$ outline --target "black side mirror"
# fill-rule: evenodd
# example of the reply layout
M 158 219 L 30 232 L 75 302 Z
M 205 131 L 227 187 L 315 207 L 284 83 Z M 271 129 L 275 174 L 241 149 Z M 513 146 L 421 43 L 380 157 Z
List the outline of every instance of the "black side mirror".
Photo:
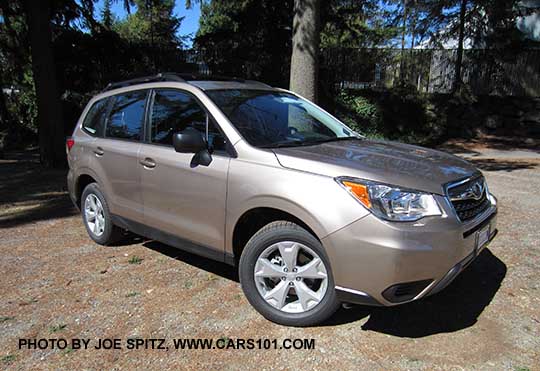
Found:
M 207 150 L 207 145 L 201 133 L 197 130 L 193 128 L 189 127 L 184 130 L 173 135 L 173 145 L 176 152 L 183 153 L 194 153 L 196 154 L 204 150 Z
M 176 152 L 183 153 L 193 153 L 195 154 L 192 159 L 190 165 L 192 167 L 197 167 L 198 165 L 209 166 L 212 161 L 212 157 L 209 151 L 206 141 L 200 132 L 193 128 L 189 127 L 184 130 L 173 135 L 173 146 Z

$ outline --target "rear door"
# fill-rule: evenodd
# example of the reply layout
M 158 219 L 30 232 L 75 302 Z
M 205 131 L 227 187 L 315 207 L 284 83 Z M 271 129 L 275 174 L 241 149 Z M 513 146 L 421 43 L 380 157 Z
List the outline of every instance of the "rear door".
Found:
M 194 96 L 184 90 L 170 89 L 157 89 L 153 91 L 148 116 L 149 120 L 147 142 L 143 144 L 139 156 L 140 162 L 141 184 L 145 218 L 145 225 L 173 236 L 202 246 L 187 246 L 187 250 L 200 247 L 200 251 L 194 251 L 203 255 L 222 254 L 224 250 L 224 238 L 227 176 L 230 158 L 226 150 L 226 139 L 205 109 Z M 213 148 L 212 161 L 209 166 L 195 165 L 192 161 L 194 154 L 176 153 L 172 145 L 172 138 L 175 133 L 189 127 L 195 128 L 203 134 Z
M 138 155 L 141 148 L 141 141 L 144 136 L 145 109 L 149 90 L 137 90 L 116 95 L 111 98 L 109 112 L 105 124 L 104 135 L 93 142 L 93 150 L 97 166 L 102 174 L 100 175 L 111 212 L 116 215 L 142 223 L 144 218 L 140 185 L 140 173 L 138 159 Z

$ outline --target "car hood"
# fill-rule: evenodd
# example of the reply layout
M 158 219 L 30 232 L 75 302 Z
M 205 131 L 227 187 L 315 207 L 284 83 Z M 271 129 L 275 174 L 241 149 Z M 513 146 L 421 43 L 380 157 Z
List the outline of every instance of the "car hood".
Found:
M 360 139 L 348 140 L 324 143 L 308 146 L 277 148 L 273 150 L 278 160 L 283 167 L 335 177 L 340 176 L 354 177 L 396 185 L 401 187 L 439 194 L 444 194 L 444 184 L 459 179 L 465 178 L 479 172 L 472 164 L 453 155 L 439 151 L 401 143 L 384 141 L 375 141 Z

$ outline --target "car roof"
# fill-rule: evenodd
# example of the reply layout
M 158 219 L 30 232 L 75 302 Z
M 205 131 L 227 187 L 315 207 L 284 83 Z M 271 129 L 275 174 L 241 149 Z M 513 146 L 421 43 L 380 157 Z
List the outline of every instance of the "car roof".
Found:
M 264 83 L 252 80 L 247 80 L 234 77 L 203 75 L 192 74 L 172 73 L 160 73 L 156 75 L 146 76 L 128 80 L 113 83 L 109 83 L 102 93 L 114 90 L 133 86 L 138 88 L 142 85 L 147 83 L 170 82 L 178 82 L 190 84 L 202 90 L 245 89 L 261 89 L 268 90 L 275 89 Z
M 203 80 L 205 81 L 197 80 L 192 81 L 186 82 L 197 87 L 203 90 L 215 90 L 238 89 L 255 89 L 272 90 L 275 89 L 268 85 L 261 82 L 249 80 L 241 81 L 221 81 Z

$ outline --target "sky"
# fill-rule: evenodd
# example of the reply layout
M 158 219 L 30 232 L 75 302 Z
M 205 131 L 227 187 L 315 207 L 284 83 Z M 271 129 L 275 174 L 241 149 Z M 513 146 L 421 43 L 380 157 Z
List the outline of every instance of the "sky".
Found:
M 194 37 L 199 27 L 200 9 L 198 2 L 191 2 L 194 3 L 191 9 L 185 9 L 185 0 L 176 0 L 175 3 L 174 14 L 179 17 L 185 17 L 178 31 L 179 36 L 187 35 L 191 34 L 192 37 Z M 128 15 L 123 6 L 123 1 L 119 0 L 117 1 L 113 1 L 112 10 L 116 17 L 123 19 Z M 103 7 L 103 0 L 99 0 L 96 5 L 96 14 L 100 14 Z M 192 40 L 186 41 L 187 47 L 192 47 Z M 136 10 L 133 8 L 132 12 Z

